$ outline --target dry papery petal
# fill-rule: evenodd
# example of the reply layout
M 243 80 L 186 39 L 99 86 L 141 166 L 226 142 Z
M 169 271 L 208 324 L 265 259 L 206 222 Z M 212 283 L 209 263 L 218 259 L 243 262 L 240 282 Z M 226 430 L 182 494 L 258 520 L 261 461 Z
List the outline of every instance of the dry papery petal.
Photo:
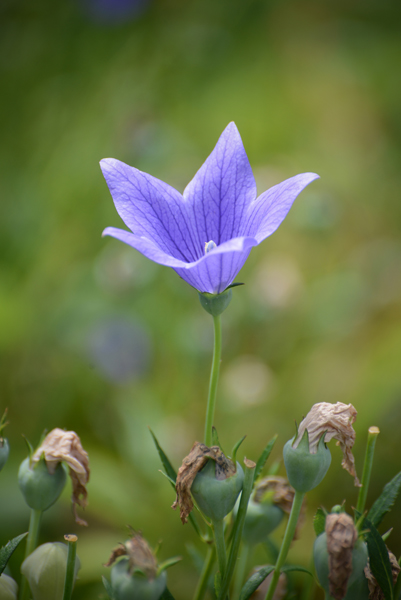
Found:
M 370 569 L 369 561 L 364 570 L 365 576 L 368 580 L 369 594 L 369 600 L 385 600 L 385 597 L 378 584 Z M 394 586 L 396 582 L 401 569 L 396 558 L 394 554 L 388 551 L 392 572 L 393 582 Z
M 236 471 L 234 463 L 226 457 L 218 446 L 207 447 L 204 443 L 195 442 L 188 456 L 183 459 L 182 464 L 178 471 L 176 482 L 176 487 L 177 497 L 171 508 L 176 509 L 178 504 L 180 508 L 180 517 L 183 524 L 187 522 L 190 513 L 193 507 L 193 503 L 190 490 L 193 482 L 197 474 L 203 467 L 209 458 L 216 462 L 216 479 L 223 480 L 233 475 Z
M 87 492 L 86 485 L 89 480 L 90 471 L 89 466 L 89 459 L 88 455 L 82 446 L 79 436 L 74 431 L 66 431 L 56 428 L 47 435 L 32 457 L 32 462 L 36 463 L 43 457 L 44 457 L 49 473 L 53 474 L 57 466 L 60 462 L 65 462 L 69 467 L 69 474 L 71 478 L 73 491 L 72 496 L 73 509 L 76 522 L 81 525 L 87 525 L 86 521 L 79 518 L 76 511 L 77 504 L 83 508 L 87 505 Z
M 351 451 L 355 441 L 355 432 L 352 426 L 355 421 L 357 415 L 357 411 L 352 404 L 346 404 L 339 402 L 335 404 L 322 402 L 315 404 L 307 415 L 302 421 L 298 430 L 298 434 L 293 446 L 295 448 L 298 446 L 306 430 L 308 431 L 309 449 L 311 454 L 316 454 L 320 438 L 325 433 L 324 442 L 328 443 L 331 439 L 335 438 L 343 453 L 342 465 L 354 478 L 355 486 L 361 486 L 356 474 L 354 457 Z
M 327 537 L 327 547 L 329 558 L 329 572 L 330 594 L 335 600 L 341 600 L 345 597 L 347 589 L 347 584 L 352 571 L 352 552 L 358 538 L 358 534 L 352 518 L 345 513 L 327 515 L 325 529 Z
M 272 493 L 272 502 L 284 512 L 289 515 L 292 507 L 295 491 L 286 478 L 277 476 L 268 476 L 261 480 L 257 486 L 253 497 L 253 501 L 260 504 L 267 493 Z M 301 512 L 298 520 L 294 537 L 294 541 L 298 538 L 298 534 L 304 523 L 306 508 L 306 495 L 301 508 Z
M 113 549 L 111 556 L 105 566 L 110 567 L 120 556 L 127 556 L 129 559 L 130 574 L 137 569 L 144 573 L 149 581 L 155 578 L 157 574 L 157 560 L 152 550 L 147 542 L 139 532 L 132 531 L 132 537 L 124 544 L 120 543 L 117 547 Z

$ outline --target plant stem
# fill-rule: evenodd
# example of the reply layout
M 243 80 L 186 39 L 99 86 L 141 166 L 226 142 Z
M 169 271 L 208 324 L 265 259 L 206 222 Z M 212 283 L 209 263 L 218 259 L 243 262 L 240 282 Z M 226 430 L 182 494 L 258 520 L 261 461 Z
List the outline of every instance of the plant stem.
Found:
M 242 536 L 242 532 L 248 505 L 250 495 L 252 491 L 256 464 L 250 460 L 244 459 L 245 467 L 245 474 L 241 498 L 236 518 L 233 529 L 233 539 L 230 550 L 226 572 L 220 592 L 219 596 L 219 600 L 222 600 L 226 598 L 231 580 L 236 566 L 237 558 Z
M 216 550 L 215 545 L 210 545 L 209 547 L 201 574 L 194 596 L 193 600 L 203 600 L 207 587 L 207 586 L 216 557 Z
M 234 580 L 233 594 L 233 598 L 236 600 L 239 598 L 245 577 L 249 554 L 250 549 L 250 545 L 244 542 L 240 553 Z
M 77 541 L 78 539 L 76 535 L 67 535 L 63 537 L 68 543 L 68 548 L 67 563 L 64 590 L 63 600 L 69 600 L 71 599 L 74 583 Z
M 362 515 L 365 508 L 371 473 L 374 455 L 376 441 L 377 437 L 380 432 L 377 427 L 370 427 L 368 431 L 368 435 L 366 451 L 364 464 L 361 482 L 362 486 L 359 491 L 358 501 L 357 505 L 357 509 Z
M 226 555 L 226 551 L 224 535 L 224 519 L 213 521 L 213 526 L 215 542 L 216 549 L 220 572 L 221 578 L 223 578 L 226 570 L 226 564 L 227 560 Z
M 213 316 L 214 324 L 214 345 L 212 366 L 210 378 L 208 399 L 207 406 L 205 428 L 205 443 L 208 447 L 212 445 L 212 429 L 214 418 L 216 399 L 217 386 L 218 382 L 220 367 L 222 342 L 221 319 L 220 315 L 218 316 Z
M 265 600 L 272 600 L 280 575 L 282 566 L 284 565 L 289 549 L 294 536 L 297 523 L 305 494 L 304 492 L 295 491 L 292 507 L 284 537 L 274 570 L 273 575 Z
M 401 591 L 401 578 L 399 574 L 395 585 L 393 590 L 394 600 L 399 600 L 400 595 Z
M 25 559 L 33 552 L 37 545 L 38 538 L 42 512 L 43 511 L 39 510 L 31 509 L 29 529 L 26 546 Z M 20 587 L 19 600 L 28 600 L 30 593 L 29 586 L 26 578 L 23 575 L 21 579 Z

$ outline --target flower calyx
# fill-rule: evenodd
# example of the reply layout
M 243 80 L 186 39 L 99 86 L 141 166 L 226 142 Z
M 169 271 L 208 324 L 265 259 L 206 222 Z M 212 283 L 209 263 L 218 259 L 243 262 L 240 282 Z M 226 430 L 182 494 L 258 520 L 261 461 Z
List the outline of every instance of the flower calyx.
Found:
M 158 565 L 156 557 L 154 553 L 149 545 L 139 532 L 132 531 L 132 537 L 124 543 L 120 543 L 117 547 L 113 549 L 111 556 L 105 566 L 108 567 L 112 566 L 119 557 L 126 556 L 128 559 L 128 570 L 129 574 L 140 573 L 145 576 L 148 580 L 152 580 L 156 578 L 158 570 Z
M 232 510 L 242 487 L 244 477 L 242 467 L 225 456 L 218 446 L 209 447 L 202 443 L 195 442 L 188 456 L 184 458 L 177 475 L 176 486 L 177 497 L 172 506 L 173 510 L 180 506 L 180 519 L 185 524 L 193 507 L 191 492 L 199 507 L 205 515 L 213 520 L 220 520 Z
M 232 288 L 230 287 L 221 293 L 217 294 L 213 294 L 205 292 L 203 293 L 199 292 L 199 299 L 202 306 L 206 311 L 214 317 L 221 315 L 226 309 L 231 301 L 232 297 Z

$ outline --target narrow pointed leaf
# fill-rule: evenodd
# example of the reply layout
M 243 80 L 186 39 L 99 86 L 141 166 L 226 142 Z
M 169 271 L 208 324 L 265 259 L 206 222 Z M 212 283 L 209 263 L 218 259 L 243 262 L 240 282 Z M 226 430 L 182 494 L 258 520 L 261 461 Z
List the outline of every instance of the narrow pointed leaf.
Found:
M 110 583 L 103 575 L 102 577 L 102 581 L 105 588 L 108 596 L 110 599 L 111 600 L 115 600 L 114 592 Z
M 167 587 L 166 587 L 161 597 L 160 596 L 160 600 L 175 600 L 173 596 Z
M 383 593 L 385 600 L 393 600 L 393 587 L 392 570 L 387 548 L 380 534 L 372 523 L 366 517 L 364 520 L 364 529 L 369 530 L 366 536 L 366 540 L 368 548 L 370 568 L 380 587 Z
M 269 442 L 263 451 L 258 460 L 256 464 L 255 472 L 254 481 L 256 481 L 263 469 L 267 461 L 276 441 L 278 436 L 276 434 Z
M 298 565 L 285 565 L 281 568 L 281 572 L 285 573 L 290 572 L 303 572 L 308 574 L 313 577 L 312 573 L 309 570 L 302 566 Z
M 224 291 L 228 290 L 228 289 L 240 286 L 245 285 L 245 283 L 241 283 L 237 282 L 239 283 L 233 283 L 228 286 L 227 287 Z
M 5 545 L 4 547 L 0 548 L 0 575 L 2 574 L 10 558 L 14 551 L 22 540 L 28 535 L 28 532 L 20 535 L 14 538 Z
M 175 565 L 176 564 L 182 560 L 182 557 L 178 556 L 177 557 L 173 557 L 165 561 L 159 565 L 157 572 L 158 575 L 168 568 Z
M 162 449 L 153 431 L 149 428 L 151 434 L 157 450 L 163 466 L 167 475 L 171 479 L 175 482 L 176 480 L 176 472 L 165 453 Z
M 212 426 L 212 444 L 218 446 L 223 453 L 224 455 L 225 453 L 219 440 L 217 429 L 216 430 L 215 426 Z
M 370 522 L 376 527 L 378 527 L 386 513 L 391 509 L 400 490 L 401 486 L 401 471 L 389 482 L 385 486 L 382 493 L 372 506 L 367 516 Z
M 325 531 L 326 514 L 322 508 L 318 508 L 316 512 L 313 521 L 314 530 L 317 537 L 318 536 Z
M 236 463 L 236 458 L 237 452 L 239 448 L 245 439 L 246 437 L 246 435 L 244 435 L 234 446 L 232 452 L 232 459 L 234 463 L 235 465 Z
M 159 472 L 169 481 L 171 485 L 175 488 L 175 481 L 171 478 L 163 471 L 160 469 L 159 468 Z
M 274 569 L 274 565 L 269 565 L 262 568 L 252 575 L 244 585 L 241 591 L 239 600 L 248 600 L 266 578 Z

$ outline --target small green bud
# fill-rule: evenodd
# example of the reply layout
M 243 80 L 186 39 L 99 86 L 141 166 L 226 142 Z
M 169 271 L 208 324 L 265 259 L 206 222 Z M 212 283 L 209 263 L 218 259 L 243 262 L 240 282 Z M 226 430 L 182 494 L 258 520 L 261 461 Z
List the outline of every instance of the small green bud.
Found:
M 165 571 L 153 579 L 148 579 L 145 575 L 138 573 L 130 573 L 130 562 L 129 558 L 123 558 L 113 566 L 111 572 L 111 584 L 116 600 L 159 600 L 166 588 L 167 576 Z
M 222 519 L 232 511 L 243 486 L 244 474 L 241 466 L 237 461 L 235 473 L 224 479 L 216 479 L 216 463 L 213 459 L 209 459 L 204 467 L 197 474 L 191 486 L 191 491 L 194 498 L 199 507 L 205 515 L 213 520 L 218 521 Z
M 251 498 L 249 502 L 245 519 L 242 536 L 244 541 L 249 544 L 255 545 L 263 542 L 279 525 L 285 513 L 279 507 L 272 503 L 257 503 Z
M 56 502 L 64 488 L 66 481 L 66 472 L 60 462 L 55 469 L 54 474 L 50 474 L 46 465 L 46 462 L 42 459 L 37 463 L 31 467 L 29 457 L 21 463 L 18 475 L 19 486 L 26 502 L 30 508 L 37 510 L 46 510 Z
M 0 576 L 0 596 L 1 600 L 17 600 L 18 592 L 18 586 L 16 582 L 10 577 L 3 573 Z
M 68 547 L 66 544 L 55 542 L 44 544 L 35 549 L 33 553 L 28 556 L 21 565 L 21 572 L 27 578 L 32 594 L 34 600 L 63 600 L 67 561 Z M 76 556 L 75 567 L 75 579 L 80 566 L 80 561 Z
M 322 436 L 319 442 L 316 453 L 312 454 L 309 449 L 308 434 L 306 430 L 303 438 L 296 448 L 293 445 L 296 437 L 286 443 L 283 450 L 283 455 L 288 479 L 290 484 L 296 491 L 305 493 L 313 489 L 322 481 L 326 474 L 331 463 L 331 453 L 325 444 Z
M 5 438 L 1 438 L 0 436 L 0 472 L 8 460 L 9 452 L 9 444 L 7 439 Z
M 202 306 L 207 312 L 213 316 L 218 316 L 223 313 L 228 306 L 231 300 L 232 296 L 232 289 L 230 288 L 219 294 L 201 293 L 199 291 L 199 296 L 200 302 Z

